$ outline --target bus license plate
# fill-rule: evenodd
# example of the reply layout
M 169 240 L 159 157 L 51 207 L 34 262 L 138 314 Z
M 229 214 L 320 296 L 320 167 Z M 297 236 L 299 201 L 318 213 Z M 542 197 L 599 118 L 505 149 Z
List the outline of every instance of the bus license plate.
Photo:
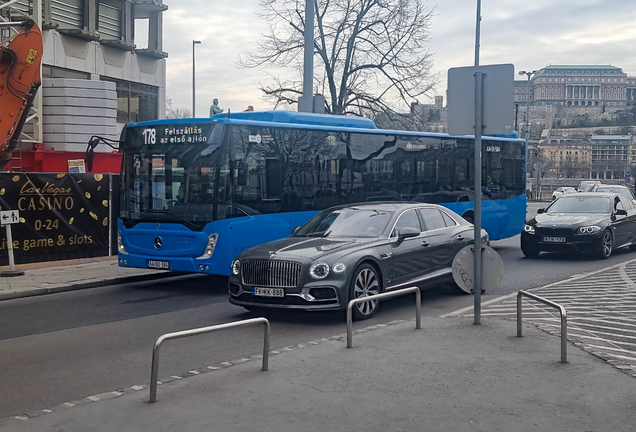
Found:
M 169 269 L 170 267 L 169 262 L 167 261 L 161 261 L 149 260 L 147 264 L 148 268 L 163 269 Z
M 281 288 L 263 288 L 253 287 L 253 295 L 257 296 L 270 297 L 284 297 L 284 290 Z
M 565 237 L 543 237 L 543 241 L 545 242 L 558 243 L 565 243 L 566 240 Z

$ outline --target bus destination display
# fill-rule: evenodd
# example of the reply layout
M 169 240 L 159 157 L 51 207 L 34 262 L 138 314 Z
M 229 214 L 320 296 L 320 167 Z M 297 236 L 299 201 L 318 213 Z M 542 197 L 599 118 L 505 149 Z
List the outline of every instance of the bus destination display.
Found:
M 172 125 L 170 126 L 166 126 L 154 128 L 145 128 L 142 132 L 142 136 L 144 145 L 191 143 L 203 143 L 207 142 L 210 128 L 209 126 L 190 126 Z

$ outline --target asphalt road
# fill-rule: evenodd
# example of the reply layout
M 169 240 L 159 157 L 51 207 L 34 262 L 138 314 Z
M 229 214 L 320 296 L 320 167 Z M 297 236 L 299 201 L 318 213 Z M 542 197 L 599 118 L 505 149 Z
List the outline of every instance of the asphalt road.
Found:
M 159 281 L 89 289 L 80 291 L 0 302 L 0 386 L 3 396 L 0 400 L 0 418 L 44 409 L 99 393 L 149 382 L 152 345 L 161 334 L 186 329 L 212 325 L 257 316 L 227 303 L 226 279 L 215 277 L 186 276 L 175 282 L 163 283 Z M 536 287 L 635 258 L 636 254 L 627 249 L 616 251 L 609 260 L 598 260 L 583 256 L 543 254 L 537 259 L 527 259 L 521 254 L 518 237 L 495 242 L 491 245 L 500 253 L 505 265 L 505 277 L 500 287 L 486 292 L 483 301 L 519 290 Z M 262 330 L 256 327 L 228 331 L 167 342 L 162 351 L 160 377 L 184 373 L 189 370 L 257 354 L 262 348 Z M 339 313 L 270 312 L 265 315 L 272 323 L 272 350 L 345 332 L 344 314 Z M 438 316 L 473 304 L 472 296 L 458 296 L 451 294 L 447 287 L 438 287 L 423 293 L 423 315 Z M 414 316 L 413 298 L 408 296 L 384 302 L 380 311 L 372 320 L 356 324 L 360 327 Z M 529 217 L 545 205 L 530 203 Z

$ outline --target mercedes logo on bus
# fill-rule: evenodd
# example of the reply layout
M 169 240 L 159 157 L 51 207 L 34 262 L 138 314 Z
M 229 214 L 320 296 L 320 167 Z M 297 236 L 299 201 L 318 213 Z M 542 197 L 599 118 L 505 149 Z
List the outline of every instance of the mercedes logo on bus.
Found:
M 154 246 L 157 250 L 162 248 L 162 239 L 160 237 L 156 237 L 154 240 Z

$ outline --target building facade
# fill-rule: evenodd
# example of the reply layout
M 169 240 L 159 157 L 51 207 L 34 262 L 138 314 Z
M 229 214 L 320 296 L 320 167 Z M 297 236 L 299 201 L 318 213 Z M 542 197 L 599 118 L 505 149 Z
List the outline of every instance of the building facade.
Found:
M 586 178 L 590 175 L 591 159 L 591 145 L 588 138 L 583 134 L 575 133 L 566 129 L 546 129 L 542 135 L 541 139 L 537 147 L 538 157 L 544 163 L 543 170 L 545 173 L 545 177 L 554 178 Z
M 6 21 L 20 21 L 26 17 L 33 18 L 43 31 L 44 47 L 42 66 L 42 86 L 36 106 L 35 121 L 25 126 L 20 158 L 15 158 L 21 166 L 12 163 L 13 169 L 37 171 L 61 171 L 61 165 L 47 166 L 46 160 L 66 161 L 64 155 L 52 157 L 49 152 L 64 153 L 71 159 L 77 159 L 83 152 L 90 137 L 94 134 L 116 139 L 126 123 L 162 118 L 165 112 L 166 67 L 164 62 L 167 55 L 162 48 L 162 13 L 168 8 L 159 0 L 0 0 L 0 16 Z M 110 157 L 114 161 L 106 168 L 114 173 L 120 171 L 117 159 Z M 113 150 L 98 147 L 95 152 L 103 152 L 103 158 Z M 11 38 L 11 33 L 2 32 L 2 42 Z M 100 154 L 95 157 L 96 166 L 100 165 Z M 33 151 L 44 152 L 31 158 Z
M 591 178 L 596 179 L 625 179 L 627 171 L 630 171 L 629 164 L 629 157 L 631 141 L 631 135 L 593 135 L 591 138 Z

